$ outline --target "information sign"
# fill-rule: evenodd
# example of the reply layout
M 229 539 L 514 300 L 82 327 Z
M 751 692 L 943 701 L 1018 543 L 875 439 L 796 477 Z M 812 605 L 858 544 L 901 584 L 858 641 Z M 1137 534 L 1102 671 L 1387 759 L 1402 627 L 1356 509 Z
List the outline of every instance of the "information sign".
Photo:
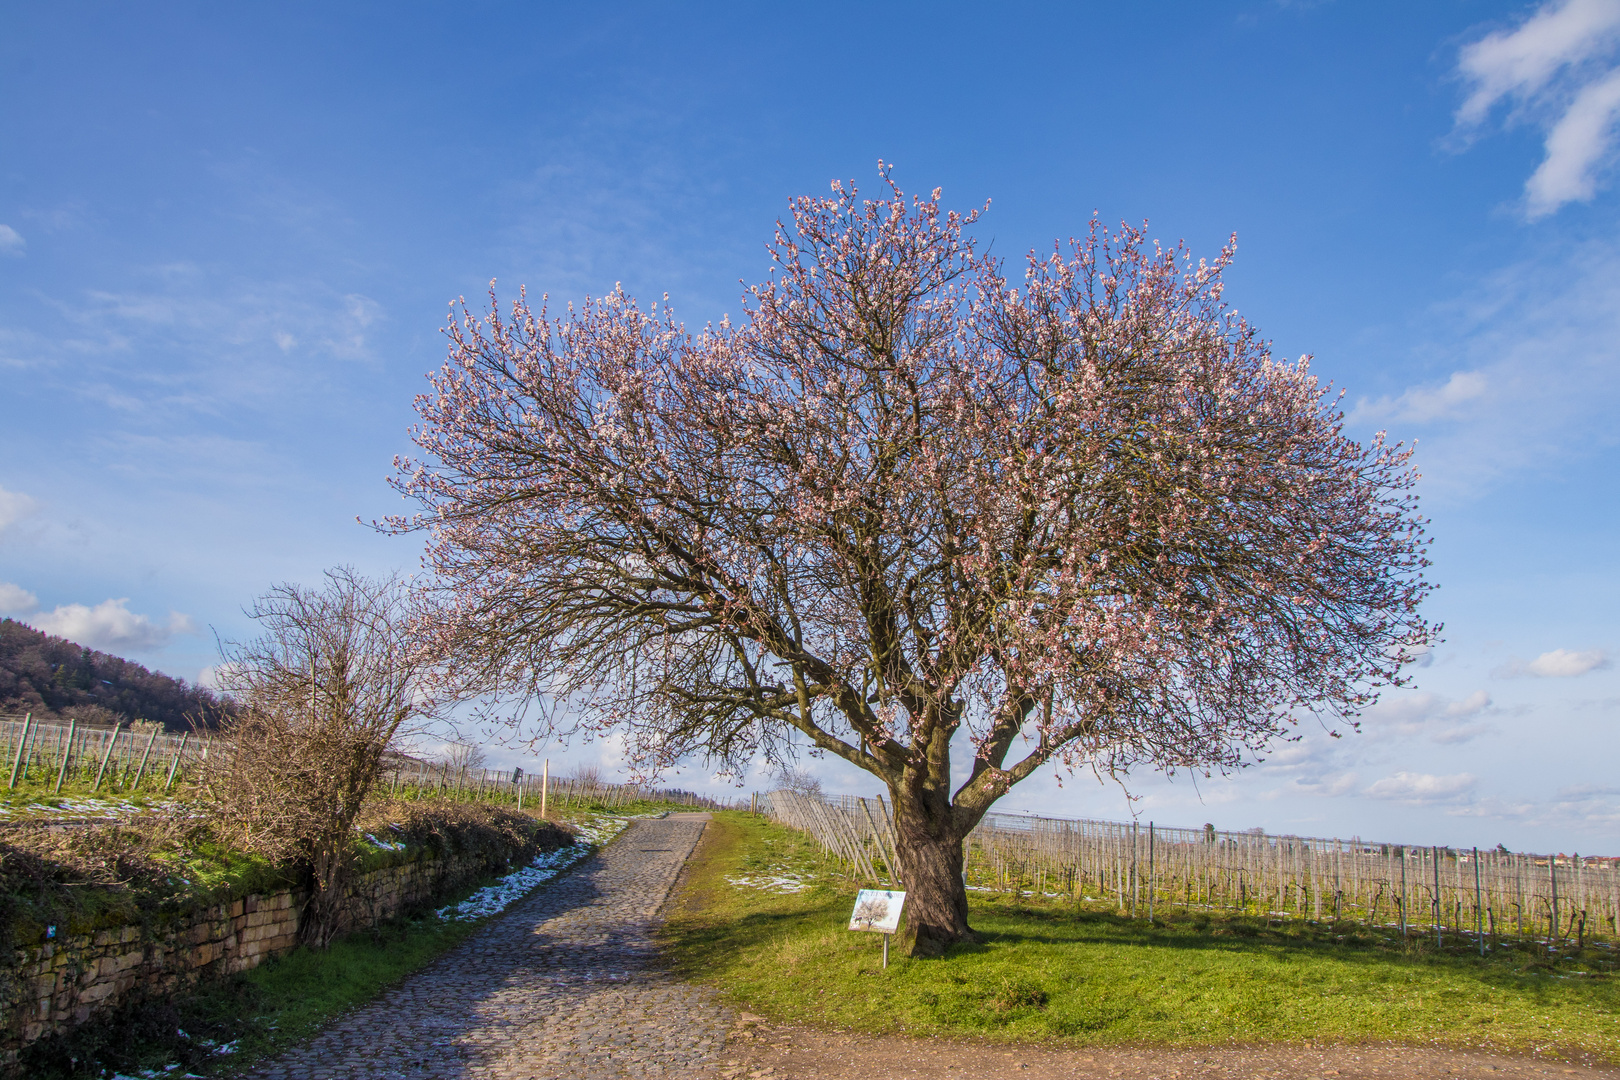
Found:
M 896 933 L 906 895 L 904 891 L 872 890 L 860 890 L 849 924 L 850 931 L 868 931 L 891 934 Z

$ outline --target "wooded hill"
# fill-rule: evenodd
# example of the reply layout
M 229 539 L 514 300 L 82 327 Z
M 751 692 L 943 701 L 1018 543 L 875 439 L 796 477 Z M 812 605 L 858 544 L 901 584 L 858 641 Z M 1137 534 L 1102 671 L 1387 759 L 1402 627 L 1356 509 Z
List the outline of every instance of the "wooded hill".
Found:
M 0 619 L 0 714 L 32 712 L 38 720 L 77 718 L 82 723 L 104 724 L 141 719 L 158 722 L 171 731 L 188 730 L 194 717 L 211 723 L 225 706 L 220 697 L 207 689 L 151 670 L 125 659 L 83 647 L 64 638 L 48 635 L 10 618 Z

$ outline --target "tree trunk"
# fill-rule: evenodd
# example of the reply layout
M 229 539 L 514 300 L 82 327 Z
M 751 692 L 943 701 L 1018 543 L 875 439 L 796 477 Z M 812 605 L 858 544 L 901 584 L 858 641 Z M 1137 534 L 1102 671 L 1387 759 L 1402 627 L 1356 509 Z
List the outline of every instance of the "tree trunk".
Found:
M 311 894 L 302 913 L 299 931 L 300 940 L 306 945 L 317 950 L 325 950 L 342 930 L 349 898 L 347 888 L 352 878 L 355 859 L 347 844 L 329 842 L 318 844 L 310 865 Z
M 940 956 L 950 945 L 976 940 L 967 922 L 967 901 L 963 876 L 963 835 L 959 832 L 947 798 L 913 800 L 896 791 L 894 795 L 896 846 L 906 893 L 905 926 L 902 940 L 913 956 Z

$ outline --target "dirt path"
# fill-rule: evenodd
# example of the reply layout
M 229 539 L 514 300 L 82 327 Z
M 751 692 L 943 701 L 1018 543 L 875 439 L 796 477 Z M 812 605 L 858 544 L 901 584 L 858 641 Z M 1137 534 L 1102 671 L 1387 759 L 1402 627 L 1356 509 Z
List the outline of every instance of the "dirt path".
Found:
M 1073 1050 L 918 1038 L 883 1038 L 788 1025 L 774 1025 L 744 1012 L 733 1030 L 715 1075 L 721 1079 L 764 1078 L 771 1080 L 881 1080 L 916 1077 L 968 1080 L 1070 1080 L 1307 1080 L 1406 1080 L 1410 1078 L 1487 1078 L 1493 1080 L 1528 1078 L 1616 1078 L 1620 1069 L 1450 1050 L 1375 1046 L 1328 1048 L 1277 1047 L 1204 1050 L 1126 1049 Z

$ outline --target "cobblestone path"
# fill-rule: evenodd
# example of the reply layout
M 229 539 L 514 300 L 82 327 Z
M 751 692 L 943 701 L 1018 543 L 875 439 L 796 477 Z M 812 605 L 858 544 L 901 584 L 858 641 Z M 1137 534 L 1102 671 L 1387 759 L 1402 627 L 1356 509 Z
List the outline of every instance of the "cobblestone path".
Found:
M 658 911 L 701 833 L 706 813 L 636 821 L 604 850 L 512 908 L 455 949 L 384 996 L 346 1016 L 319 1035 L 249 1074 L 256 1080 L 553 1080 L 714 1075 L 731 1016 L 706 990 L 686 984 L 660 970 L 652 937 Z

